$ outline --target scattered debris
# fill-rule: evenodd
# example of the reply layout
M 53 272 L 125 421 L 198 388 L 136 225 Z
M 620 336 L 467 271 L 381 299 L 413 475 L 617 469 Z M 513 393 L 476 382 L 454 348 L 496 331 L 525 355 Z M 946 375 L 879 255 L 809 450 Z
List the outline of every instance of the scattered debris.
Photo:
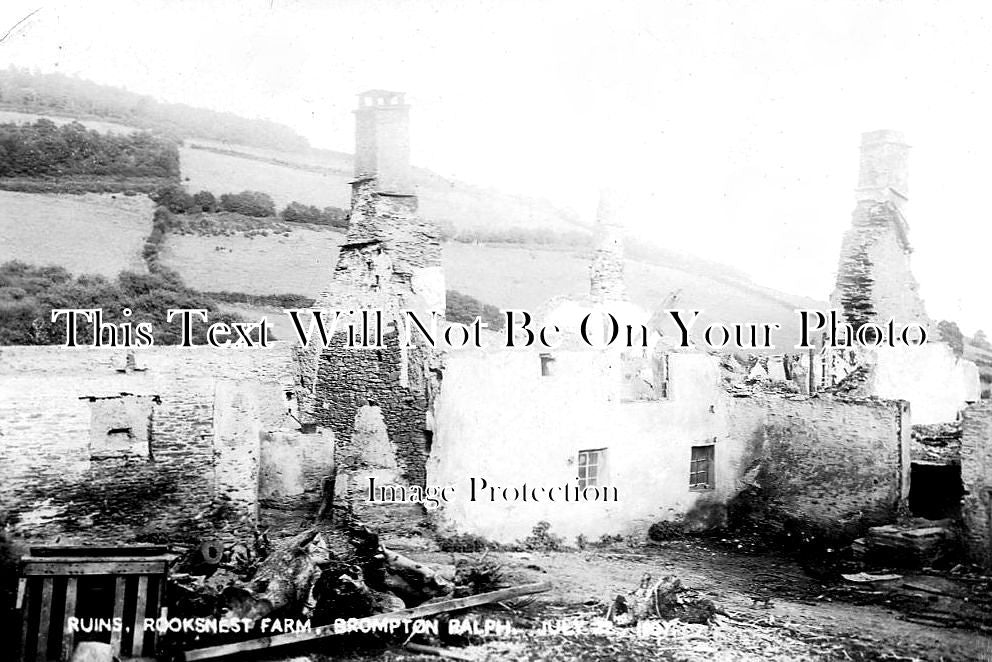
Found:
M 664 620 L 678 619 L 688 623 L 709 623 L 714 615 L 720 613 L 713 602 L 707 599 L 694 598 L 683 595 L 688 592 L 677 577 L 668 574 L 652 584 L 651 574 L 645 574 L 638 588 L 626 596 L 618 595 L 614 598 L 606 618 L 617 626 L 632 626 L 641 621 L 653 618 Z
M 396 622 L 417 619 L 503 601 L 527 595 L 549 591 L 552 585 L 548 582 L 538 582 L 478 595 L 426 603 L 417 607 L 379 614 L 363 619 L 363 623 L 370 628 L 380 623 Z M 300 631 L 268 636 L 235 643 L 191 650 L 185 653 L 185 661 L 192 662 L 199 660 L 210 660 L 223 658 L 251 651 L 272 649 L 288 645 L 316 641 L 339 635 L 334 626 L 329 624 L 316 627 L 309 631 Z
M 864 572 L 860 572 L 858 573 L 841 575 L 845 580 L 853 582 L 868 582 L 889 581 L 902 578 L 902 575 L 896 574 L 871 574 Z

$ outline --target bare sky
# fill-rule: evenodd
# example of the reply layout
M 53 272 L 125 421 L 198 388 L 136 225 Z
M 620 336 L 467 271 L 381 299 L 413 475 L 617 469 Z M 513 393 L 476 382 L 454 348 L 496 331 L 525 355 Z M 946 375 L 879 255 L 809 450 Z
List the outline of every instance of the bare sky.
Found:
M 598 188 L 613 185 L 625 196 L 628 228 L 669 246 L 737 266 L 763 285 L 825 299 L 832 288 L 841 237 L 850 222 L 861 132 L 882 128 L 901 129 L 913 146 L 909 213 L 914 269 L 932 317 L 956 319 L 967 333 L 982 328 L 992 334 L 990 215 L 979 198 L 992 169 L 992 11 L 981 2 L 610 2 L 337 0 L 320 2 L 282 0 L 75 2 L 5 0 L 0 8 L 0 35 L 35 9 L 41 9 L 0 43 L 0 67 L 9 64 L 72 74 L 169 100 L 285 122 L 317 145 L 351 151 L 355 93 L 371 87 L 404 90 L 413 106 L 414 162 L 473 183 L 543 196 L 592 220 Z

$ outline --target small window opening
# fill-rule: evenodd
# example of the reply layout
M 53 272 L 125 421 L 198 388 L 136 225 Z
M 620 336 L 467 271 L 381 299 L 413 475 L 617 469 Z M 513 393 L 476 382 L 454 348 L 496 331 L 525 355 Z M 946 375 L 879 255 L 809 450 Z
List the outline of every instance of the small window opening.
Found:
M 583 489 L 587 487 L 595 487 L 603 484 L 605 477 L 606 451 L 605 447 L 600 449 L 583 450 L 578 452 L 578 485 L 579 489 Z
M 715 446 L 711 445 L 693 446 L 691 452 L 689 484 L 690 489 L 701 490 L 707 490 L 715 488 L 714 469 Z

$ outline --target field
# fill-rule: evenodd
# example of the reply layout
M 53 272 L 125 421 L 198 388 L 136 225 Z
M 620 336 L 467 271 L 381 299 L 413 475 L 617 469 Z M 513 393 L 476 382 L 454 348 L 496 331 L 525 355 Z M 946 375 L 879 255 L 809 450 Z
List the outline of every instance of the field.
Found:
M 292 231 L 289 237 L 273 234 L 266 237 L 239 234 L 232 236 L 168 235 L 161 258 L 164 265 L 179 272 L 190 287 L 206 291 L 229 291 L 253 294 L 272 294 L 295 293 L 316 297 L 328 283 L 336 262 L 338 249 L 345 235 L 332 229 L 318 230 L 302 227 Z
M 312 169 L 295 168 L 255 159 L 234 157 L 227 154 L 187 146 L 180 149 L 180 160 L 183 183 L 191 193 L 206 190 L 218 195 L 246 190 L 261 191 L 270 194 L 279 209 L 294 201 L 321 207 L 330 206 L 349 208 L 350 202 L 349 175 L 342 173 L 316 172 Z
M 140 251 L 151 229 L 153 205 L 146 196 L 133 196 L 86 194 L 82 195 L 47 195 L 0 191 L 0 262 L 18 260 L 39 265 L 57 264 L 76 274 L 91 273 L 113 276 L 123 270 L 145 271 Z
M 349 156 L 333 152 L 315 151 L 304 155 L 194 141 L 179 149 L 183 182 L 190 192 L 206 190 L 217 195 L 245 190 L 258 190 L 269 194 L 280 209 L 292 201 L 319 206 L 349 207 L 352 168 Z M 446 179 L 428 171 L 414 168 L 414 177 L 422 215 L 457 228 L 544 228 L 563 231 L 583 230 L 569 216 L 543 201 L 493 191 Z
M 258 294 L 296 293 L 316 297 L 329 283 L 343 235 L 338 232 L 295 229 L 288 237 L 273 235 L 266 237 L 169 235 L 162 257 L 165 265 L 180 272 L 191 286 L 205 290 L 226 290 Z M 582 251 L 511 247 L 500 245 L 447 243 L 443 252 L 447 287 L 501 307 L 516 307 L 538 312 L 550 298 L 563 295 L 580 296 L 588 293 L 588 272 L 591 255 Z M 702 308 L 701 323 L 710 320 L 733 321 L 776 321 L 784 326 L 779 337 L 788 340 L 797 337 L 794 308 L 815 303 L 764 290 L 744 281 L 736 282 L 701 271 L 691 271 L 628 260 L 626 270 L 631 299 L 652 311 L 665 307 Z

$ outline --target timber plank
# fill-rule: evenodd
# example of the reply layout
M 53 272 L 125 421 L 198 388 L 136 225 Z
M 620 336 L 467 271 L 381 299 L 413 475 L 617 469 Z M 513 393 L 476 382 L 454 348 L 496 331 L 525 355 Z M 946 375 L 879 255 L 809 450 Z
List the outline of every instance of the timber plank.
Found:
M 366 617 L 358 620 L 371 624 L 382 621 L 410 620 L 502 601 L 526 595 L 549 591 L 552 587 L 551 582 L 537 582 L 516 587 L 470 596 L 427 604 L 412 608 Z M 336 636 L 333 624 L 316 627 L 309 632 L 294 632 L 272 635 L 241 642 L 191 650 L 185 653 L 186 662 L 217 659 L 251 651 L 269 649 Z
M 38 634 L 36 656 L 37 662 L 46 662 L 50 626 L 51 622 L 51 609 L 54 585 L 54 577 L 44 577 L 38 628 Z
M 131 652 L 132 656 L 140 656 L 142 653 L 144 634 L 143 624 L 147 606 L 147 597 L 149 581 L 148 576 L 142 575 L 138 577 L 137 600 L 134 616 L 134 621 L 132 629 L 133 637 Z
M 28 652 L 27 648 L 30 636 L 29 623 L 31 601 L 31 591 L 27 589 L 27 579 L 21 578 L 21 585 L 25 587 L 23 595 L 19 594 L 19 603 L 18 605 L 22 611 L 22 627 L 19 654 L 22 661 L 27 660 Z
M 68 619 L 75 616 L 78 582 L 78 578 L 70 576 L 67 580 L 65 605 L 63 623 L 63 634 L 60 659 L 67 660 L 71 658 L 74 648 L 75 638 L 75 634 L 69 627 L 69 621 Z
M 125 561 L 115 560 L 111 562 L 105 561 L 82 561 L 74 559 L 46 559 L 42 561 L 35 559 L 30 559 L 25 561 L 22 572 L 23 576 L 70 576 L 93 575 L 154 575 L 166 573 L 167 564 L 163 561 L 150 561 L 146 559 Z
M 163 545 L 128 545 L 106 546 L 66 545 L 54 545 L 50 546 L 34 546 L 29 548 L 31 556 L 50 557 L 74 557 L 78 556 L 89 557 L 129 557 L 140 556 L 144 557 L 168 554 L 168 547 Z
M 125 603 L 126 581 L 126 577 L 122 576 L 117 576 L 115 583 L 115 597 L 113 613 L 114 623 L 123 623 L 123 619 Z M 111 633 L 110 642 L 113 654 L 117 657 L 120 653 L 122 633 L 122 629 L 114 628 Z

